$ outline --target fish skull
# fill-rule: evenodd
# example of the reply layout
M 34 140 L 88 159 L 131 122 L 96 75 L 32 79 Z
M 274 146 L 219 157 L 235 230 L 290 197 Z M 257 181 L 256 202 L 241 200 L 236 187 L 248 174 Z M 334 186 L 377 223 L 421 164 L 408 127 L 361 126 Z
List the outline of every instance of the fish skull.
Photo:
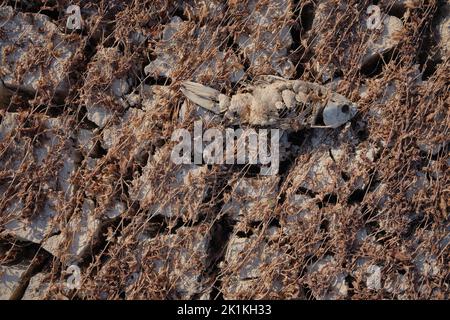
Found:
M 322 116 L 324 125 L 331 128 L 336 128 L 348 122 L 357 114 L 358 110 L 356 105 L 341 95 L 335 93 L 328 101 L 322 112 Z

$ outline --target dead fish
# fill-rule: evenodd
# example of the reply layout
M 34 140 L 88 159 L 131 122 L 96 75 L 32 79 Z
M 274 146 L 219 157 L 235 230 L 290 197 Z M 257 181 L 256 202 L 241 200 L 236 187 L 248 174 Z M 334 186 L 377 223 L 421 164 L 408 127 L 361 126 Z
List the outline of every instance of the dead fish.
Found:
M 222 114 L 226 123 L 230 125 L 235 124 L 246 124 L 254 126 L 276 127 L 287 130 L 299 130 L 303 128 L 336 128 L 350 121 L 357 114 L 358 106 L 345 97 L 324 86 L 299 80 L 288 80 L 274 76 L 263 76 L 250 86 L 230 97 L 222 94 L 217 90 L 194 82 L 186 81 L 182 83 L 181 92 L 192 102 L 216 114 Z

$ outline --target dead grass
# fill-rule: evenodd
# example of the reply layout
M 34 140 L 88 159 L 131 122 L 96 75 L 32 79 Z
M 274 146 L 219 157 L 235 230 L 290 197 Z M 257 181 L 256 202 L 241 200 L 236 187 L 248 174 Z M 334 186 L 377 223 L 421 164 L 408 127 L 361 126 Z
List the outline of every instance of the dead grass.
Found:
M 320 83 L 321 76 L 312 65 L 334 65 L 342 76 L 336 90 L 360 105 L 360 112 L 349 131 L 352 139 L 339 134 L 341 129 L 326 131 L 331 143 L 347 150 L 349 159 L 336 164 L 330 174 L 336 182 L 330 188 L 311 192 L 300 187 L 302 179 L 296 178 L 317 150 L 311 148 L 284 164 L 286 171 L 281 174 L 276 198 L 270 203 L 257 203 L 249 209 L 246 220 L 236 221 L 222 208 L 233 196 L 233 186 L 240 178 L 250 176 L 249 168 L 225 167 L 207 168 L 207 173 L 183 183 L 173 183 L 177 167 L 170 162 L 171 134 L 177 128 L 189 126 L 195 119 L 194 106 L 188 105 L 190 115 L 184 123 L 177 121 L 182 99 L 178 89 L 182 80 L 196 80 L 228 93 L 234 92 L 255 76 L 274 72 L 272 64 L 250 65 L 247 54 L 235 44 L 239 35 L 247 31 L 257 38 L 264 31 L 255 28 L 247 12 L 247 1 L 184 1 L 191 4 L 184 11 L 170 1 L 157 1 L 108 2 L 70 1 L 93 11 L 82 33 L 66 36 L 80 43 L 70 71 L 71 88 L 64 104 L 56 106 L 51 91 L 38 97 L 31 104 L 22 93 L 0 112 L 0 120 L 11 110 L 19 113 L 17 125 L 0 143 L 0 233 L 9 219 L 8 206 L 20 200 L 23 204 L 22 219 L 28 219 L 39 213 L 49 194 L 56 190 L 58 221 L 60 229 L 80 207 L 85 196 L 95 200 L 99 216 L 118 199 L 126 203 L 126 212 L 109 223 L 104 233 L 81 264 L 83 275 L 82 289 L 71 292 L 56 284 L 65 279 L 61 262 L 55 257 L 43 268 L 52 274 L 54 286 L 47 293 L 46 298 L 73 297 L 96 299 L 238 298 L 307 299 L 325 297 L 337 275 L 344 275 L 349 293 L 338 298 L 361 299 L 448 299 L 449 287 L 448 258 L 449 167 L 448 149 L 449 129 L 449 60 L 435 60 L 436 44 L 432 40 L 433 20 L 439 7 L 437 1 L 419 1 L 417 5 L 408 5 L 401 42 L 373 73 L 363 74 L 360 64 L 370 35 L 363 28 L 369 1 L 349 1 L 347 6 L 336 1 L 328 15 L 310 31 L 302 25 L 309 9 L 318 7 L 313 1 L 289 1 L 291 10 L 275 19 L 268 29 L 277 33 L 284 25 L 293 28 L 294 42 L 287 55 L 295 65 L 295 78 Z M 176 14 L 188 24 L 174 36 L 170 50 L 177 55 L 170 80 L 169 90 L 151 110 L 147 109 L 121 124 L 126 109 L 116 104 L 108 90 L 113 80 L 122 76 L 132 77 L 135 86 L 162 82 L 144 74 L 144 68 L 166 44 L 160 39 L 163 26 Z M 47 188 L 56 178 L 68 144 L 72 145 L 77 130 L 89 127 L 85 114 L 86 97 L 115 111 L 115 118 L 108 126 L 118 125 L 116 145 L 97 157 L 95 166 L 88 165 L 87 156 L 82 154 L 79 164 L 71 179 L 75 192 L 69 196 L 60 189 Z M 232 52 L 246 69 L 244 78 L 233 86 L 229 80 L 230 68 L 218 67 L 213 74 L 195 72 L 218 50 Z M 43 123 L 50 118 L 57 118 L 63 125 L 54 132 L 58 140 L 41 164 L 33 154 L 48 128 Z M 309 220 L 293 223 L 289 218 L 299 210 L 289 201 L 294 194 L 303 194 L 312 199 L 305 209 L 313 217 Z M 263 253 L 269 257 L 258 267 L 259 273 L 242 287 L 236 286 L 245 264 Z M 368 265 L 381 266 L 383 290 L 372 290 L 367 287 L 363 268 Z M 227 260 L 226 252 L 230 240 L 239 236 L 248 239 L 246 250 Z M 353 162 L 356 149 L 377 149 L 374 161 Z M 130 194 L 140 176 L 151 191 L 138 201 Z M 308 272 L 308 268 L 329 255 L 335 261 L 319 273 Z M 65 21 L 62 13 L 67 3 L 59 1 L 51 10 L 59 14 L 55 22 L 62 30 Z M 432 260 L 437 272 L 420 270 L 417 261 L 421 256 Z M 445 146 L 436 153 L 423 151 L 418 146 L 424 143 Z M 163 217 L 157 212 L 169 204 L 173 207 L 173 217 Z M 133 31 L 141 32 L 148 39 L 141 43 L 131 41 Z M 406 285 L 387 290 L 387 283 L 400 280 Z M 365 181 L 364 189 L 354 190 L 358 176 Z M 394 1 L 381 1 L 380 5 L 385 13 Z M 388 86 L 394 84 L 395 92 L 384 100 Z M 221 2 L 225 8 L 217 13 L 210 7 Z M 424 73 L 427 81 L 417 81 L 417 70 Z M 94 138 L 100 141 L 103 129 L 95 129 Z M 363 228 L 368 235 L 361 241 L 357 235 Z M 18 6 L 18 10 L 40 11 L 40 7 L 29 9 Z M 364 85 L 367 91 L 363 98 L 359 91 Z M 205 241 L 205 248 L 198 248 L 198 241 Z M 115 51 L 114 56 L 97 54 Z M 138 278 L 134 283 L 130 279 L 133 273 Z M 311 133 L 301 134 L 307 140 Z

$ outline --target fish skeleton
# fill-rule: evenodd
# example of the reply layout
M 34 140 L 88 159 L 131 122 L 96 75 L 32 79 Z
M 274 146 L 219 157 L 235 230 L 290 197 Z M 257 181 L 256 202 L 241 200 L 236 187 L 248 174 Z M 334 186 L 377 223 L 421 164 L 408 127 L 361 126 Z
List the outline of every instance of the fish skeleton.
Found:
M 358 106 L 342 95 L 337 93 L 322 85 L 300 80 L 288 80 L 274 76 L 263 76 L 252 85 L 230 97 L 221 93 L 217 90 L 191 81 L 182 82 L 181 90 L 187 99 L 200 106 L 214 113 L 222 115 L 227 124 L 246 124 L 252 126 L 277 127 L 286 130 L 298 130 L 306 128 L 336 128 L 350 121 L 358 112 Z

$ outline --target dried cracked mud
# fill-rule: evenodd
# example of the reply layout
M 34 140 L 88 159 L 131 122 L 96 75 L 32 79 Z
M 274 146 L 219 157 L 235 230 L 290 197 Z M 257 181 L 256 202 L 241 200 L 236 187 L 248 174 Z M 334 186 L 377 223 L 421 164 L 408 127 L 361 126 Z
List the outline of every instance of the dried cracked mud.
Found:
M 450 186 L 449 131 L 450 0 L 417 1 L 405 0 L 356 1 L 308 0 L 161 0 L 127 1 L 54 0 L 42 1 L 10 0 L 0 4 L 0 299 L 449 299 Z M 180 89 L 184 81 L 198 82 L 229 96 L 245 91 L 263 74 L 318 84 L 357 103 L 359 113 L 346 124 L 337 128 L 300 128 L 282 129 L 279 172 L 275 175 L 261 175 L 261 165 L 174 164 L 170 155 L 176 143 L 170 138 L 177 129 L 192 129 L 194 122 L 201 120 L 206 127 L 220 123 L 216 115 L 186 99 Z M 382 10 L 381 29 L 369 29 L 367 8 L 374 3 Z M 82 19 L 81 29 L 72 30 L 67 27 L 69 5 L 78 5 Z M 294 95 L 285 92 L 282 99 L 295 103 Z

